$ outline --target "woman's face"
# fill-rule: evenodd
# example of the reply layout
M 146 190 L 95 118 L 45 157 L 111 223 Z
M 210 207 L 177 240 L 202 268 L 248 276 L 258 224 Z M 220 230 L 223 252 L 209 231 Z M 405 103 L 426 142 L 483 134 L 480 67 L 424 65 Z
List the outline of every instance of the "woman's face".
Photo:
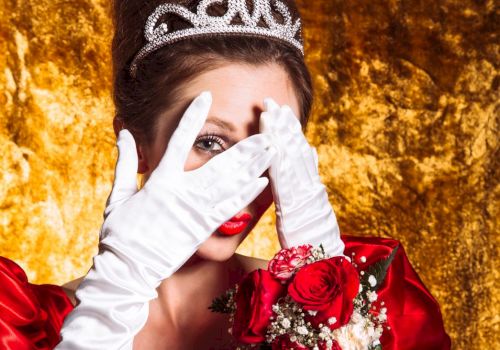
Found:
M 229 148 L 241 140 L 259 132 L 259 118 L 264 109 L 263 100 L 267 97 L 271 97 L 280 105 L 287 104 L 292 108 L 296 116 L 299 116 L 299 104 L 286 71 L 276 64 L 271 65 L 251 66 L 231 63 L 202 74 L 189 83 L 183 91 L 182 97 L 175 106 L 164 113 L 158 121 L 158 129 L 154 144 L 146 147 L 141 146 L 139 152 L 140 164 L 146 180 L 159 163 L 167 147 L 168 142 L 185 110 L 192 100 L 204 90 L 209 90 L 212 94 L 212 103 L 206 123 L 202 128 L 192 148 L 185 165 L 185 171 L 193 170 L 202 166 L 213 157 Z M 234 254 L 237 248 L 272 203 L 272 194 L 270 183 L 259 196 L 247 206 L 238 211 L 250 214 L 252 218 L 245 230 L 240 234 L 228 236 L 215 231 L 199 248 L 196 253 L 200 258 L 218 261 L 227 260 Z M 263 174 L 268 177 L 267 171 Z

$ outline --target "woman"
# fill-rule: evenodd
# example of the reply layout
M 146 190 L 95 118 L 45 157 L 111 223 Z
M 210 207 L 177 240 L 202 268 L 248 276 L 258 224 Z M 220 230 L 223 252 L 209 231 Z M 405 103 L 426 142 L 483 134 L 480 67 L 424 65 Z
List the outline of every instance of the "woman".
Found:
M 347 238 L 347 251 L 340 239 L 336 219 L 318 175 L 314 150 L 307 143 L 300 128 L 306 126 L 312 102 L 311 80 L 300 49 L 300 31 L 295 32 L 296 39 L 287 33 L 275 36 L 221 32 L 191 35 L 144 50 L 148 42 L 141 37 L 146 19 L 168 23 L 164 30 L 173 33 L 189 27 L 188 22 L 174 15 L 157 12 L 162 1 L 117 1 L 115 5 L 115 34 L 113 42 L 115 120 L 113 125 L 118 138 L 119 158 L 117 162 L 114 185 L 105 210 L 99 250 L 87 275 L 65 285 L 60 290 L 51 286 L 52 296 L 31 296 L 30 301 L 44 309 L 48 302 L 57 299 L 58 307 L 47 308 L 45 319 L 56 320 L 32 343 L 50 348 L 60 342 L 55 335 L 61 327 L 60 349 L 99 348 L 158 349 L 211 349 L 232 348 L 227 317 L 208 311 L 211 300 L 238 281 L 250 270 L 267 267 L 266 261 L 235 254 L 236 249 L 274 200 L 276 204 L 277 231 L 283 247 L 305 243 L 324 244 L 332 255 L 348 254 L 352 251 L 365 251 L 366 255 L 386 256 L 394 241 Z M 412 340 L 395 331 L 388 333 L 386 344 L 395 349 L 427 348 L 444 349 L 448 344 L 438 309 L 425 287 L 419 285 L 422 294 L 412 293 L 410 298 L 422 301 L 417 313 L 422 319 L 404 318 L 413 328 Z M 246 1 L 250 9 L 260 9 L 274 19 L 273 24 L 288 23 L 278 5 L 267 8 L 271 1 Z M 417 334 L 426 330 L 427 318 L 440 317 L 431 331 L 438 336 L 416 344 Z M 227 10 L 226 5 L 202 1 L 209 16 L 222 16 Z M 9 261 L 4 276 L 10 274 L 26 287 L 25 276 Z M 399 249 L 399 271 L 406 270 L 413 280 L 421 284 Z M 17 332 L 11 339 L 31 338 L 12 321 L 4 327 Z M 176 1 L 192 13 L 199 14 L 198 1 Z M 284 1 L 294 20 L 299 17 L 293 1 Z M 144 186 L 138 191 L 135 181 L 136 171 L 144 175 Z M 163 34 L 146 25 L 152 43 Z M 249 20 L 242 14 L 224 27 Z M 40 287 L 29 285 L 30 291 L 42 291 Z M 235 10 L 243 2 L 232 1 Z M 72 304 L 63 298 L 61 291 L 67 294 Z M 387 288 L 388 297 L 395 290 Z

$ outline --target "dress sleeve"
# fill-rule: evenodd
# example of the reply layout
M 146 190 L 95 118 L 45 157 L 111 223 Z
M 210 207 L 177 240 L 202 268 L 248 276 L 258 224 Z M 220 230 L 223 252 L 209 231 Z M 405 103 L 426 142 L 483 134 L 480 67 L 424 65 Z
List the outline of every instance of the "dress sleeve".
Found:
M 59 334 L 64 318 L 73 308 L 71 301 L 60 286 L 49 284 L 32 284 L 28 282 L 27 275 L 21 267 L 10 259 L 0 256 L 0 348 L 6 350 L 40 350 L 53 349 L 60 340 Z
M 387 272 L 386 278 L 378 291 L 378 299 L 384 302 L 387 309 L 387 322 L 384 326 L 390 326 L 389 330 L 384 329 L 381 339 L 382 350 L 449 350 L 451 346 L 450 338 L 445 330 L 439 305 L 423 283 L 411 265 L 401 244 L 397 240 L 375 237 L 365 237 L 341 236 L 346 246 L 344 254 L 352 258 L 361 270 L 379 260 L 388 257 L 392 250 L 398 245 L 398 250 Z M 359 259 L 363 256 L 367 259 L 364 263 Z

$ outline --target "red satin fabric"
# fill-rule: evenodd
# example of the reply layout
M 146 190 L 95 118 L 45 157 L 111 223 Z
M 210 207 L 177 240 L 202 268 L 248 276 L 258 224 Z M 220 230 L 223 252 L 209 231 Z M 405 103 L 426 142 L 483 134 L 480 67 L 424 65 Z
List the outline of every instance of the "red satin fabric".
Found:
M 65 317 L 73 308 L 72 303 L 60 286 L 47 284 L 32 284 L 28 282 L 27 277 L 23 269 L 13 261 L 0 256 L 0 350 L 12 350 L 53 349 L 59 341 L 59 332 Z
M 387 308 L 387 320 L 386 325 L 390 326 L 390 330 L 384 330 L 381 340 L 383 350 L 415 350 L 419 349 L 432 350 L 449 350 L 451 346 L 450 338 L 445 331 L 439 305 L 427 289 L 411 265 L 401 244 L 397 240 L 374 237 L 364 237 L 342 236 L 346 246 L 344 254 L 350 257 L 353 252 L 355 253 L 354 260 L 361 270 L 379 260 L 387 257 L 395 246 L 399 245 L 396 255 L 389 268 L 383 284 L 377 292 L 380 301 L 384 301 Z M 360 263 L 361 255 L 366 257 L 366 263 Z
M 0 256 L 0 350 L 42 350 L 53 349 L 60 339 L 59 332 L 65 317 L 73 308 L 71 302 L 60 286 L 48 284 L 30 284 L 22 268 L 11 260 Z M 378 292 L 380 300 L 384 300 L 388 317 L 387 323 L 392 329 L 385 330 L 381 340 L 383 350 L 450 350 L 450 338 L 445 332 L 439 306 L 422 282 L 410 264 L 401 244 L 388 272 L 384 283 Z M 349 256 L 355 251 L 355 261 L 360 268 L 386 257 L 399 242 L 391 239 L 367 237 L 342 236 L 346 246 L 345 255 Z M 358 258 L 366 256 L 366 263 L 361 263 Z

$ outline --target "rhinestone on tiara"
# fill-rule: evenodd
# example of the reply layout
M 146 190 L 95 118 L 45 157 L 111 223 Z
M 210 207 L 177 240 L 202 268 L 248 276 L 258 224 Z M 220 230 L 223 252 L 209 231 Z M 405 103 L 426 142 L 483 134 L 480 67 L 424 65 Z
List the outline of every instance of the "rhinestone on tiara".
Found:
M 252 34 L 279 39 L 290 44 L 304 54 L 303 46 L 300 38 L 301 22 L 299 17 L 293 24 L 290 13 L 286 5 L 279 0 L 275 1 L 275 7 L 285 20 L 283 24 L 277 22 L 272 15 L 271 8 L 271 0 L 253 0 L 253 14 L 249 13 L 245 0 L 228 0 L 228 11 L 222 16 L 211 16 L 207 14 L 207 8 L 215 3 L 220 3 L 225 0 L 201 0 L 197 7 L 197 14 L 193 13 L 183 6 L 178 4 L 166 3 L 159 5 L 147 20 L 144 33 L 147 43 L 134 57 L 129 70 L 132 77 L 136 76 L 138 61 L 159 48 L 182 39 L 203 34 Z M 157 24 L 160 17 L 168 13 L 175 13 L 191 23 L 195 27 L 169 32 L 166 23 Z M 232 20 L 238 13 L 244 24 L 231 24 Z M 268 28 L 257 26 L 262 16 Z M 298 31 L 300 40 L 295 39 Z

